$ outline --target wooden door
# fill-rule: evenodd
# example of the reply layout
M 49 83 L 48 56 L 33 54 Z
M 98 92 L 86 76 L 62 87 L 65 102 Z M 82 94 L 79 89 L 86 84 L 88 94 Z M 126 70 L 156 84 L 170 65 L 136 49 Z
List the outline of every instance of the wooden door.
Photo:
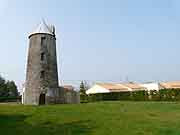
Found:
M 39 101 L 39 105 L 44 105 L 45 103 L 45 94 L 40 94 Z

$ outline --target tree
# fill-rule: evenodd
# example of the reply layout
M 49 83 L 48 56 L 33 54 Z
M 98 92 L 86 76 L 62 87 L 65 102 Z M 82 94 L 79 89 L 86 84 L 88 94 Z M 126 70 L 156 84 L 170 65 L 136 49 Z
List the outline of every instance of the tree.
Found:
M 7 81 L 6 86 L 6 88 L 8 92 L 8 96 L 11 97 L 17 97 L 18 96 L 18 92 L 17 87 L 14 81 Z
M 5 79 L 4 78 L 0 76 L 0 85 L 1 87 L 4 83 L 5 85 Z
M 4 78 L 0 76 L 0 97 L 7 97 L 8 96 L 8 92 L 6 90 L 6 83 Z
M 0 97 L 17 97 L 18 95 L 18 90 L 16 85 L 14 81 L 6 81 L 4 78 L 0 76 Z
M 81 81 L 80 86 L 80 97 L 81 103 L 83 103 L 87 102 L 87 100 L 86 89 L 83 81 Z
M 80 86 L 80 94 L 84 94 L 86 90 L 85 89 L 84 83 L 85 82 L 81 81 Z

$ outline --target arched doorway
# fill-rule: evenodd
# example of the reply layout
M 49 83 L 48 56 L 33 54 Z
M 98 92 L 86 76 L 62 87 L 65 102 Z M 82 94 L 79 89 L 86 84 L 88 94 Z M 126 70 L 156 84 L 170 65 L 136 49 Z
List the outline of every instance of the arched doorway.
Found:
M 39 101 L 39 105 L 44 105 L 45 103 L 45 94 L 40 94 Z

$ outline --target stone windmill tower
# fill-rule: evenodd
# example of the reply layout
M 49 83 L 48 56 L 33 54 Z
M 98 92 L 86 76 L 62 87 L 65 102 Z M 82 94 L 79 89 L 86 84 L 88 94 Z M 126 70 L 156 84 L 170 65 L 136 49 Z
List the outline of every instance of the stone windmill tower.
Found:
M 57 65 L 56 50 L 56 46 L 55 27 L 52 25 L 48 25 L 43 21 L 42 21 L 35 31 L 32 32 L 29 36 L 29 45 L 28 58 L 27 65 L 26 80 L 25 89 L 23 97 L 23 100 L 24 104 L 36 105 L 43 104 L 49 104 L 54 98 L 58 89 L 58 76 Z

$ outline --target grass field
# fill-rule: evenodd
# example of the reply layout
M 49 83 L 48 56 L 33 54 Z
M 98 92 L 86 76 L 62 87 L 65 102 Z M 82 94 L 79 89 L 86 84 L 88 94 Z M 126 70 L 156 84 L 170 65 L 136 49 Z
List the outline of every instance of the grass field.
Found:
M 180 103 L 156 102 L 99 102 L 97 103 L 93 103 L 74 105 L 62 105 L 40 106 L 34 106 L 12 105 L 0 105 L 0 135 L 180 135 Z

